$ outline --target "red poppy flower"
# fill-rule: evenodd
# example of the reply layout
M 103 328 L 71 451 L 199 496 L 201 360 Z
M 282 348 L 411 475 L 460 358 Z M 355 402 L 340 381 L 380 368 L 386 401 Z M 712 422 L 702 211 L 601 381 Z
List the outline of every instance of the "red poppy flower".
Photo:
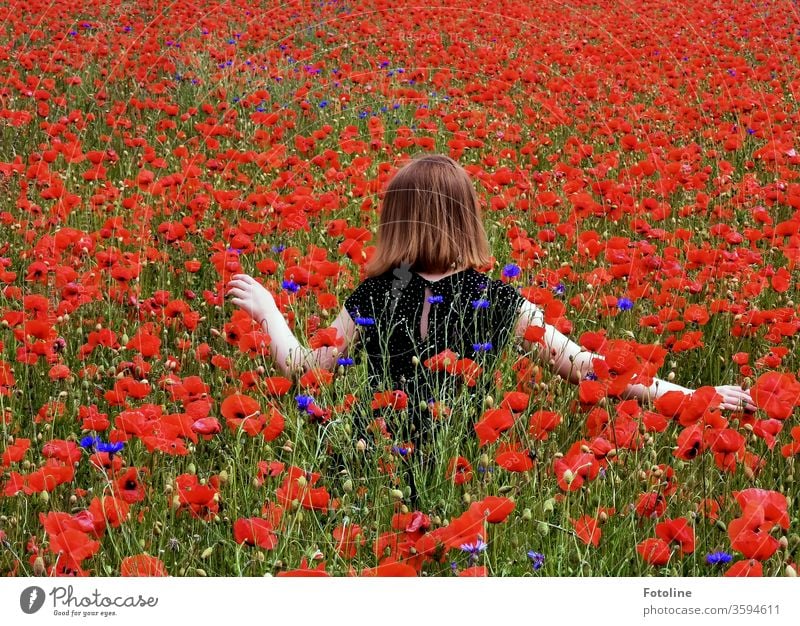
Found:
M 272 550 L 277 546 L 278 540 L 270 521 L 262 518 L 239 518 L 233 524 L 233 529 L 234 539 L 237 543 L 260 547 L 266 550 Z
M 321 561 L 313 568 L 309 567 L 306 557 L 303 557 L 299 568 L 297 569 L 280 572 L 275 576 L 282 577 L 330 577 L 325 571 L 325 563 Z
M 169 575 L 164 564 L 159 558 L 144 554 L 134 556 L 126 557 L 122 560 L 120 568 L 120 575 L 124 577 L 167 577 Z
M 650 565 L 662 566 L 667 564 L 670 560 L 671 554 L 668 544 L 660 538 L 650 538 L 641 542 L 637 545 L 636 549 L 640 556 Z
M 333 537 L 336 543 L 334 545 L 336 551 L 343 559 L 351 559 L 355 557 L 359 546 L 365 544 L 365 538 L 363 537 L 361 527 L 354 524 L 349 524 L 342 526 L 338 526 L 333 532 Z
M 530 417 L 528 432 L 535 440 L 547 440 L 549 432 L 553 431 L 562 421 L 562 416 L 557 412 L 540 410 L 533 413 Z
M 578 519 L 570 519 L 571 523 L 579 539 L 587 545 L 592 545 L 598 547 L 602 534 L 598 524 L 598 520 L 588 515 L 585 515 Z
M 526 472 L 533 468 L 534 462 L 529 450 L 521 450 L 517 443 L 512 445 L 501 445 L 498 449 L 495 459 L 497 465 L 509 471 L 516 472 Z
M 361 571 L 360 576 L 365 577 L 417 577 L 417 572 L 412 566 L 405 563 L 392 560 L 390 556 L 375 568 L 368 568 Z
M 679 544 L 682 555 L 694 552 L 695 548 L 695 537 L 694 530 L 689 524 L 687 518 L 678 518 L 676 519 L 666 520 L 656 525 L 655 530 L 657 536 L 661 539 L 668 543 L 674 542 Z
M 725 572 L 724 577 L 763 577 L 763 565 L 760 561 L 752 559 L 747 559 L 745 560 L 737 561 Z
M 55 554 L 61 554 L 65 558 L 78 563 L 96 554 L 100 547 L 100 542 L 91 539 L 86 533 L 73 529 L 66 529 L 59 534 L 51 536 L 50 543 L 50 550 Z
M 453 481 L 455 485 L 460 485 L 471 480 L 473 475 L 471 465 L 468 460 L 460 456 L 459 457 L 451 458 L 448 464 L 446 474 L 449 479 Z
M 474 427 L 481 446 L 497 441 L 501 433 L 513 427 L 514 423 L 514 418 L 512 412 L 506 409 L 492 408 L 485 411 Z
M 486 496 L 483 500 L 473 503 L 470 507 L 476 507 L 482 514 L 486 516 L 486 521 L 495 524 L 503 522 L 511 513 L 515 509 L 515 504 L 510 498 L 499 496 Z
M 760 376 L 750 391 L 753 400 L 757 406 L 765 411 L 770 418 L 783 420 L 788 418 L 796 406 L 800 406 L 800 384 L 793 374 L 785 373 L 770 372 Z

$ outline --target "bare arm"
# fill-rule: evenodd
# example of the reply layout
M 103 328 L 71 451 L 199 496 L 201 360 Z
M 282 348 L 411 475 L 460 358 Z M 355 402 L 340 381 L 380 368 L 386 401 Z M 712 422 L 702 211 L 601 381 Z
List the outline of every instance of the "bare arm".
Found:
M 301 344 L 290 329 L 286 320 L 278 308 L 271 293 L 253 278 L 244 274 L 238 274 L 229 282 L 227 295 L 234 296 L 232 302 L 250 314 L 270 336 L 270 350 L 272 358 L 283 374 L 288 376 L 297 371 L 304 372 L 317 367 L 328 369 L 334 368 L 338 357 L 344 355 L 356 337 L 357 329 L 348 312 L 343 308 L 330 327 L 336 329 L 338 337 L 345 341 L 340 348 L 324 347 L 313 350 Z
M 527 300 L 522 304 L 515 334 L 521 339 L 530 325 L 544 327 L 543 346 L 523 340 L 523 344 L 526 350 L 532 350 L 543 364 L 563 378 L 574 384 L 578 384 L 592 369 L 592 359 L 605 359 L 602 355 L 585 350 L 551 325 L 545 322 L 542 311 Z M 645 401 L 651 401 L 670 391 L 679 391 L 692 394 L 694 390 L 662 379 L 653 378 L 653 383 L 649 386 L 639 384 L 629 385 L 623 394 L 624 398 L 635 398 Z M 738 386 L 723 385 L 716 387 L 717 392 L 724 398 L 720 408 L 734 410 L 739 408 L 754 411 L 756 407 L 747 391 Z

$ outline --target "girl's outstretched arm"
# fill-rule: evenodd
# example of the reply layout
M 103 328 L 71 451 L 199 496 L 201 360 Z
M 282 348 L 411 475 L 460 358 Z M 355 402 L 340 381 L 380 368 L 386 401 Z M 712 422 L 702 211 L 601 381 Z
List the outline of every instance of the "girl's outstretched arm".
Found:
M 355 337 L 358 329 L 344 307 L 331 325 L 344 342 L 340 348 L 324 347 L 313 350 L 300 344 L 288 325 L 285 318 L 278 308 L 271 293 L 251 276 L 244 274 L 237 274 L 229 281 L 227 295 L 233 297 L 231 302 L 241 308 L 257 321 L 270 336 L 270 350 L 272 358 L 284 375 L 288 376 L 297 371 L 304 372 L 317 367 L 332 369 L 335 365 L 338 357 L 344 355 Z
M 535 352 L 541 362 L 561 377 L 576 385 L 592 370 L 592 359 L 605 359 L 602 355 L 585 350 L 551 325 L 544 321 L 543 311 L 528 301 L 524 301 L 521 307 L 515 334 L 522 339 L 527 328 L 532 325 L 544 327 L 543 340 L 546 347 L 523 340 L 524 347 Z M 647 401 L 655 399 L 670 391 L 680 391 L 684 393 L 691 393 L 695 390 L 661 379 L 655 378 L 650 386 L 638 384 L 628 386 L 624 394 L 624 398 L 636 398 Z M 723 385 L 714 388 L 724 398 L 719 408 L 732 410 L 743 409 L 753 411 L 757 408 L 748 392 L 739 386 Z

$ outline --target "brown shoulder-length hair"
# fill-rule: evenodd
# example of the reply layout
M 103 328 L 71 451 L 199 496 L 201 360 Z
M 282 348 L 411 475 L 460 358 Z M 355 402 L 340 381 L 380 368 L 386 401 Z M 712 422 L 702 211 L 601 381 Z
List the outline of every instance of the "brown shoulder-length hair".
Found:
M 436 154 L 422 154 L 414 158 L 398 170 L 387 186 L 382 203 L 375 252 L 365 267 L 367 276 L 376 276 L 405 263 L 414 271 L 439 273 L 460 267 L 482 267 L 490 264 L 490 250 L 474 186 L 467 173 L 456 161 L 444 155 Z

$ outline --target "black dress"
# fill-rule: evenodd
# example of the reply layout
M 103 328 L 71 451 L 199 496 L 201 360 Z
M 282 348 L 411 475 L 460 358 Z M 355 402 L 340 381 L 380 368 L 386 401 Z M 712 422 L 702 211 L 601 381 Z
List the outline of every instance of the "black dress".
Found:
M 388 411 L 387 425 L 400 441 L 411 441 L 417 446 L 427 440 L 434 422 L 426 407 L 432 402 L 441 400 L 446 406 L 448 394 L 464 383 L 462 377 L 446 372 L 434 372 L 423 365 L 426 360 L 447 349 L 478 364 L 484 372 L 469 392 L 474 394 L 476 406 L 482 406 L 483 396 L 490 390 L 496 360 L 512 335 L 524 298 L 515 287 L 471 268 L 454 273 L 433 282 L 404 267 L 398 267 L 383 274 L 365 279 L 344 302 L 344 306 L 358 327 L 360 340 L 366 354 L 370 394 L 375 391 L 402 390 L 408 395 L 408 411 Z M 360 415 L 355 416 L 358 435 L 363 437 L 366 423 L 379 414 L 386 418 L 387 411 L 369 409 L 362 403 Z M 420 329 L 426 287 L 431 291 L 426 337 L 422 337 Z

